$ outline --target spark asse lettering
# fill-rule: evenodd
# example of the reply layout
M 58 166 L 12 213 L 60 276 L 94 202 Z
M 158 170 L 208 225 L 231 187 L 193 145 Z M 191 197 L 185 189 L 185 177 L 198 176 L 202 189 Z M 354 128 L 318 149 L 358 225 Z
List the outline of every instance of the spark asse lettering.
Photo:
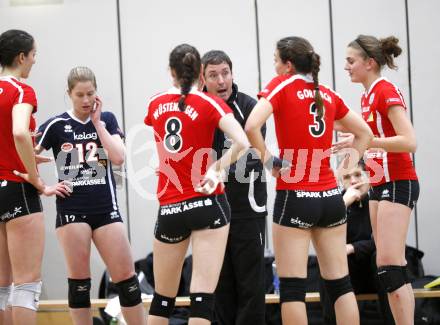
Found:
M 212 204 L 212 202 L 210 199 L 203 200 L 200 200 L 192 202 L 187 203 L 186 201 L 184 202 L 176 203 L 171 205 L 163 206 L 161 209 L 161 215 L 167 215 L 172 214 L 179 213 L 196 208 L 213 205 Z
M 321 196 L 320 192 L 316 192 L 300 191 L 295 191 L 296 193 L 297 198 L 304 198 L 302 197 L 311 198 L 321 198 Z
M 73 181 L 72 184 L 74 186 L 81 186 L 98 185 L 102 185 L 106 184 L 106 181 L 103 177 L 102 179 L 98 179 L 84 180 Z

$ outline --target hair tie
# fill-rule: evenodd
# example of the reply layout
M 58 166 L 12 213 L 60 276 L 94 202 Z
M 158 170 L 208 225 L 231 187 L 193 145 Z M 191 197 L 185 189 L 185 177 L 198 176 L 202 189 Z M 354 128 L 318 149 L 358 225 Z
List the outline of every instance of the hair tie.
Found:
M 319 91 L 320 87 L 319 89 L 319 85 L 314 88 L 316 91 Z

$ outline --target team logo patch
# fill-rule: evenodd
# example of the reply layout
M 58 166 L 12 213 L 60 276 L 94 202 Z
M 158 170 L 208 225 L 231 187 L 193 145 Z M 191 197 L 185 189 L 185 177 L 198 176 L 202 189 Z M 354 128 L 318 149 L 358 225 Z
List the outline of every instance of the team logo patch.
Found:
M 73 144 L 71 143 L 65 142 L 67 143 L 63 143 L 61 146 L 61 149 L 62 151 L 67 153 L 71 151 L 73 148 Z
M 372 93 L 369 98 L 369 104 L 371 105 L 373 102 L 375 97 L 375 93 Z
M 65 125 L 64 128 L 64 132 L 67 133 L 73 132 L 72 127 L 71 125 Z
M 110 214 L 110 219 L 115 219 L 119 217 L 119 213 L 116 211 L 112 211 Z
M 371 112 L 367 120 L 367 122 L 373 122 L 374 121 L 374 117 L 373 112 Z
M 390 194 L 388 189 L 384 189 L 381 195 L 382 198 L 389 198 L 390 196 Z

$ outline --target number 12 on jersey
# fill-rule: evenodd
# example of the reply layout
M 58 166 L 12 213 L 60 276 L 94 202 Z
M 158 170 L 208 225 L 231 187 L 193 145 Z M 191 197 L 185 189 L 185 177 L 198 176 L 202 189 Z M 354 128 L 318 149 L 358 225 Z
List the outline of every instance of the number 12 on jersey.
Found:
M 96 156 L 97 152 L 97 144 L 94 142 L 89 142 L 84 145 L 83 143 L 79 143 L 75 144 L 75 146 L 78 152 L 78 155 L 79 163 L 84 163 L 84 161 L 90 162 L 99 160 Z

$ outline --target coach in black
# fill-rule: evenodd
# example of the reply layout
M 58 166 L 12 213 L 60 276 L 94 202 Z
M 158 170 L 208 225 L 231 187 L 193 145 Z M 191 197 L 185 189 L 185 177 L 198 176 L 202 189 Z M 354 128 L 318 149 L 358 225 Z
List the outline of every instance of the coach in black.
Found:
M 251 150 L 235 164 L 231 165 L 225 185 L 227 197 L 231 208 L 231 223 L 224 261 L 216 292 L 215 312 L 219 324 L 265 324 L 264 250 L 265 244 L 265 225 L 267 193 L 263 167 L 257 155 Z M 232 63 L 228 55 L 222 51 L 214 50 L 208 52 L 202 57 L 204 90 L 223 99 L 233 111 L 235 117 L 243 127 L 257 101 L 245 94 L 238 91 L 237 85 L 233 82 Z M 230 146 L 230 142 L 221 131 L 217 130 L 214 139 L 213 146 L 219 157 Z M 265 125 L 261 131 L 265 134 Z

